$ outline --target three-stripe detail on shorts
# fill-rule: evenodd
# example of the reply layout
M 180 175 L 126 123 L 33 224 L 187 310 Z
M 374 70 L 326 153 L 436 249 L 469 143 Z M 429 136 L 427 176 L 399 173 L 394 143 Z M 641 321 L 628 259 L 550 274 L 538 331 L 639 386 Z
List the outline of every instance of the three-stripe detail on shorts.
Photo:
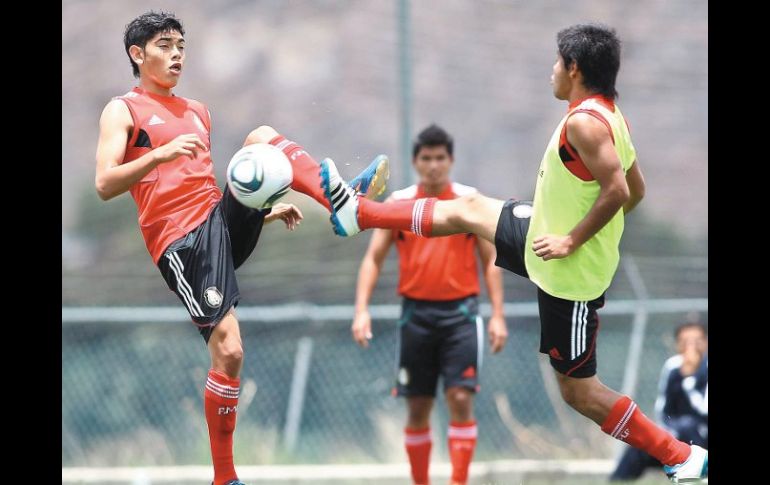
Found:
M 586 350 L 586 333 L 588 310 L 586 301 L 574 301 L 571 330 L 571 345 L 570 360 L 574 360 Z
M 195 317 L 204 317 L 205 315 L 194 297 L 192 290 L 189 284 L 185 279 L 183 274 L 184 266 L 176 252 L 172 252 L 165 254 L 169 261 L 169 267 L 174 273 L 177 280 L 177 289 L 191 315 Z

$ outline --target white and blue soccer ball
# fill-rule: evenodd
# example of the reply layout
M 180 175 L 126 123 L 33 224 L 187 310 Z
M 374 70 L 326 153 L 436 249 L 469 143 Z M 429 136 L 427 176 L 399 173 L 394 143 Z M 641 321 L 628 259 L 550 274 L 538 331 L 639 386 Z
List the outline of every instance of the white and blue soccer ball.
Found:
M 266 209 L 273 205 L 290 190 L 290 186 L 293 179 L 293 172 L 291 164 L 286 156 L 281 150 L 270 144 L 258 143 L 242 147 L 232 158 L 227 169 L 227 184 L 234 197 L 245 206 L 256 209 Z

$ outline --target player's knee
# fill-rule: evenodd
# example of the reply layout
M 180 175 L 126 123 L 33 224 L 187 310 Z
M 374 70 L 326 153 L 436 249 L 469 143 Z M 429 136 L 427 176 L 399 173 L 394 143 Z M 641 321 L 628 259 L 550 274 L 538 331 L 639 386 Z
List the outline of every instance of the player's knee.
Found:
M 246 138 L 245 145 L 257 143 L 268 143 L 274 138 L 279 135 L 277 131 L 272 127 L 267 125 L 262 125 L 255 129 L 250 132 Z
M 240 367 L 243 360 L 243 349 L 240 342 L 229 342 L 225 341 L 219 348 L 219 356 L 223 364 L 227 367 Z
M 578 388 L 574 386 L 562 385 L 560 390 L 563 400 L 571 407 L 579 411 L 579 410 L 583 409 L 587 401 L 585 394 Z
M 461 411 L 468 410 L 472 404 L 472 394 L 468 390 L 460 388 L 453 389 L 448 389 L 446 396 L 447 402 L 450 407 L 456 410 Z

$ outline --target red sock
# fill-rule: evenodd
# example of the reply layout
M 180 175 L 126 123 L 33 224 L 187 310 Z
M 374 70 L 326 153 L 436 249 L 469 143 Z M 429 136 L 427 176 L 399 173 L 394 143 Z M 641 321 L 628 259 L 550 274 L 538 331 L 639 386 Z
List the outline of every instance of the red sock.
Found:
M 290 188 L 307 195 L 310 196 L 330 210 L 330 206 L 324 195 L 323 189 L 321 187 L 322 180 L 320 174 L 320 164 L 313 159 L 304 149 L 303 147 L 292 141 L 288 140 L 283 135 L 278 135 L 268 143 L 280 148 L 290 161 L 293 171 L 293 180 Z
M 233 462 L 233 433 L 235 428 L 240 378 L 231 378 L 221 372 L 211 369 L 208 374 L 204 396 L 205 412 L 209 433 L 212 458 L 214 469 L 214 485 L 224 485 L 226 482 L 237 478 Z
M 377 228 L 402 230 L 412 232 L 418 235 L 427 237 L 431 236 L 433 221 L 433 214 L 436 198 L 424 198 L 413 200 L 384 203 L 375 202 L 364 198 L 359 198 L 358 217 L 359 226 L 363 229 Z
M 669 433 L 654 423 L 639 410 L 635 402 L 626 396 L 622 396 L 614 405 L 601 427 L 602 431 L 636 448 L 643 450 L 665 465 L 670 466 L 684 462 L 689 456 L 691 449 L 689 445 L 676 439 Z
M 468 471 L 474 452 L 477 439 L 477 430 L 476 421 L 473 420 L 465 423 L 450 422 L 448 433 L 448 438 L 450 458 L 452 465 L 452 473 L 451 482 L 466 483 L 468 479 Z
M 430 427 L 422 429 L 414 429 L 406 428 L 405 444 L 411 467 L 411 473 L 414 484 L 419 485 L 427 485 L 429 482 L 428 474 L 430 459 L 430 455 L 432 443 L 431 438 Z

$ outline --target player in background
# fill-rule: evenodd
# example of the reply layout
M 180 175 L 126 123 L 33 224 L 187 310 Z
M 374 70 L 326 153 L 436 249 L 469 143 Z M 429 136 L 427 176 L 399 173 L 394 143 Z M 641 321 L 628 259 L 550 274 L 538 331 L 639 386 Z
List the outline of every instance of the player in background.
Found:
M 567 112 L 553 132 L 538 170 L 534 202 L 496 200 L 476 193 L 449 201 L 430 196 L 385 204 L 350 196 L 345 204 L 335 205 L 331 221 L 336 234 L 348 237 L 370 227 L 409 231 L 425 237 L 472 233 L 497 245 L 497 265 L 530 279 L 537 285 L 541 328 L 540 352 L 549 355 L 564 399 L 570 406 L 599 425 L 604 432 L 657 458 L 673 483 L 693 482 L 708 474 L 708 451 L 699 446 L 684 443 L 646 417 L 631 398 L 606 387 L 596 375 L 596 339 L 599 327 L 598 309 L 603 306 L 605 293 L 617 268 L 624 216 L 642 200 L 645 187 L 628 126 L 617 104 L 616 78 L 620 65 L 620 42 L 613 29 L 597 24 L 578 24 L 557 33 L 557 54 L 551 78 L 555 98 L 568 102 Z M 343 181 L 331 160 L 321 162 L 325 191 L 354 194 L 354 189 Z
M 107 200 L 129 191 L 137 204 L 139 225 L 149 252 L 170 289 L 176 293 L 198 327 L 208 347 L 212 364 L 205 384 L 204 403 L 214 469 L 214 485 L 240 485 L 233 463 L 233 436 L 236 420 L 243 352 L 238 322 L 234 310 L 240 297 L 234 272 L 254 250 L 264 224 L 280 218 L 292 231 L 303 217 L 293 204 L 279 204 L 262 211 L 248 208 L 237 202 L 228 189 L 222 190 L 216 185 L 210 153 L 211 116 L 204 103 L 172 94 L 183 71 L 185 59 L 185 33 L 180 21 L 171 14 L 148 12 L 132 20 L 125 29 L 124 42 L 134 75 L 139 78 L 139 85 L 110 101 L 102 111 L 96 158 L 95 186 L 100 198 Z M 244 145 L 272 141 L 281 147 L 292 163 L 294 174 L 293 189 L 308 194 L 329 209 L 320 185 L 319 166 L 300 146 L 281 137 L 272 129 L 262 126 L 246 136 Z M 358 187 L 374 196 L 383 191 L 388 159 L 379 156 L 359 177 Z
M 506 343 L 507 333 L 503 312 L 503 293 L 502 272 L 495 265 L 495 245 L 469 233 L 436 238 L 422 238 L 404 230 L 375 229 L 360 267 L 356 295 L 356 311 L 352 329 L 353 339 L 366 349 L 372 336 L 368 305 L 383 263 L 392 245 L 396 246 L 399 256 L 399 294 L 403 297 L 401 317 L 399 321 L 398 367 L 394 394 L 406 397 L 408 414 L 404 438 L 414 484 L 429 484 L 429 466 L 432 443 L 430 421 L 438 379 L 441 375 L 450 418 L 448 445 L 452 467 L 451 484 L 465 484 L 477 439 L 477 428 L 473 413 L 473 396 L 479 390 L 478 375 L 481 368 L 483 351 L 483 322 L 478 309 L 479 282 L 476 251 L 479 257 L 493 311 L 488 328 L 492 353 L 498 353 Z M 476 192 L 474 188 L 451 181 L 450 172 L 454 163 L 452 137 L 440 127 L 432 124 L 419 134 L 413 146 L 413 166 L 419 178 L 419 183 L 394 192 L 387 201 L 410 200 L 426 197 L 448 200 Z

